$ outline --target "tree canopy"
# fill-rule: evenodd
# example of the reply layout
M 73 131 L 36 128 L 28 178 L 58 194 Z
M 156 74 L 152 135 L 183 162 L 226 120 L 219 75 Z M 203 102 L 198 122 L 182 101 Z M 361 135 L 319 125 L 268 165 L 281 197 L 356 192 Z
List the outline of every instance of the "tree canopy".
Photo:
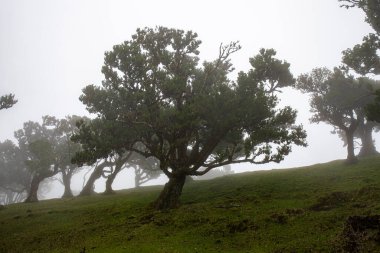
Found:
M 379 83 L 373 80 L 366 78 L 355 78 L 340 69 L 336 68 L 332 71 L 325 68 L 317 68 L 308 74 L 301 74 L 297 80 L 295 87 L 305 93 L 310 94 L 310 103 L 312 115 L 310 120 L 315 123 L 324 122 L 331 125 L 335 128 L 344 132 L 347 144 L 347 162 L 352 163 L 356 161 L 353 138 L 355 133 L 360 125 L 366 125 L 365 107 L 374 100 L 373 91 L 379 87 Z M 368 131 L 372 132 L 373 125 Z
M 7 94 L 9 95 L 4 95 L 0 97 L 0 110 L 5 109 L 7 109 L 11 107 L 15 104 L 17 103 L 17 99 L 16 101 L 13 94 Z
M 98 118 L 89 124 L 80 124 L 80 134 L 73 138 L 83 144 L 88 156 L 82 155 L 77 161 L 90 159 L 122 150 L 130 150 L 146 157 L 155 157 L 160 161 L 160 169 L 169 177 L 169 182 L 154 206 L 159 209 L 176 207 L 187 175 L 202 175 L 214 168 L 229 164 L 245 162 L 256 164 L 281 161 L 291 150 L 291 144 L 304 145 L 306 135 L 301 126 L 295 125 L 296 112 L 289 107 L 277 108 L 278 100 L 275 93 L 278 89 L 292 84 L 294 80 L 289 70 L 289 63 L 273 58 L 277 53 L 272 49 L 262 49 L 258 55 L 250 59 L 252 69 L 246 73 L 240 71 L 236 81 L 230 81 L 228 75 L 233 70 L 229 56 L 240 49 L 238 42 L 220 46 L 218 59 L 210 62 L 206 61 L 199 65 L 198 48 L 201 43 L 194 32 L 159 27 L 154 29 L 148 28 L 137 30 L 132 39 L 114 47 L 112 51 L 106 52 L 102 72 L 105 78 L 101 86 L 91 85 L 84 88 L 80 99 L 86 106 L 89 112 L 98 114 Z M 88 136 L 99 136 L 103 134 L 113 136 L 106 144 Z

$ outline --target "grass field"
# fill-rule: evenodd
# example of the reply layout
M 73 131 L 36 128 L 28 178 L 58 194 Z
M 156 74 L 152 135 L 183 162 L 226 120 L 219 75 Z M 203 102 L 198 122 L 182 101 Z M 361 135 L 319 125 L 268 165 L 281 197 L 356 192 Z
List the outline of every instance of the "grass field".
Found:
M 356 165 L 346 166 L 343 161 L 338 161 L 301 168 L 245 173 L 228 176 L 208 181 L 196 181 L 185 185 L 181 208 L 164 212 L 153 211 L 147 207 L 158 195 L 162 186 L 146 187 L 136 190 L 119 191 L 116 195 L 109 196 L 101 195 L 61 200 L 50 200 L 32 204 L 17 204 L 8 206 L 0 211 L 0 252 L 171 252 L 335 252 L 339 252 L 352 243 L 365 252 L 380 252 L 379 235 L 378 227 L 347 233 L 347 218 L 354 215 L 373 217 L 380 213 L 380 156 L 362 160 Z

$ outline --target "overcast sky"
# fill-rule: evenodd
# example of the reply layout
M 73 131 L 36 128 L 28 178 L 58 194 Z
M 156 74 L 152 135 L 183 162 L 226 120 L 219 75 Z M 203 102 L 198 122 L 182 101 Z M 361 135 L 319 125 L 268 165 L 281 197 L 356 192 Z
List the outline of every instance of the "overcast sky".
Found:
M 258 53 L 259 48 L 275 48 L 278 53 L 278 58 L 287 60 L 291 65 L 291 71 L 295 76 L 310 71 L 314 68 L 325 66 L 331 68 L 340 64 L 342 51 L 360 42 L 363 36 L 371 32 L 371 28 L 364 21 L 364 15 L 360 10 L 340 8 L 338 0 L 274 0 L 194 1 L 168 0 L 163 1 L 145 0 L 131 1 L 99 0 L 0 0 L 0 94 L 14 93 L 19 102 L 12 108 L 0 111 L 0 141 L 11 138 L 15 130 L 22 128 L 22 124 L 29 120 L 40 121 L 42 115 L 52 115 L 60 118 L 70 114 L 84 115 L 88 113 L 78 99 L 84 86 L 91 84 L 100 84 L 102 79 L 101 70 L 104 53 L 114 45 L 130 39 L 136 28 L 146 27 L 163 26 L 196 31 L 202 41 L 200 60 L 212 60 L 217 56 L 219 44 L 239 40 L 243 49 L 232 56 L 232 62 L 237 70 L 249 70 L 248 59 Z M 323 125 L 310 125 L 308 120 L 310 116 L 307 96 L 288 89 L 282 96 L 282 104 L 291 105 L 299 111 L 299 122 L 303 124 L 308 132 L 309 148 L 295 148 L 292 154 L 281 164 L 264 166 L 266 168 L 293 167 L 344 158 L 346 152 L 337 136 L 329 134 L 333 127 Z M 234 167 L 235 171 L 259 168 L 251 165 Z

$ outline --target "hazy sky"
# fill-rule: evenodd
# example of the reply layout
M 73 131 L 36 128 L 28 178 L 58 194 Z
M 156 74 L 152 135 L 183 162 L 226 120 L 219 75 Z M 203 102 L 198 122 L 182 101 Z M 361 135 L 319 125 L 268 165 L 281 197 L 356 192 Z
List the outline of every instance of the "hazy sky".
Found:
M 364 15 L 358 10 L 340 8 L 338 0 L 272 0 L 196 1 L 167 0 L 163 1 L 145 0 L 132 1 L 98 0 L 0 0 L 0 94 L 14 93 L 19 101 L 13 108 L 0 111 L 0 141 L 13 137 L 13 132 L 22 127 L 23 122 L 30 120 L 40 121 L 42 115 L 53 115 L 60 118 L 70 114 L 84 115 L 88 113 L 78 99 L 82 88 L 89 84 L 100 84 L 102 79 L 101 70 L 104 52 L 112 49 L 113 45 L 129 40 L 136 28 L 145 27 L 164 26 L 196 31 L 203 43 L 200 48 L 202 60 L 211 60 L 217 56 L 219 43 L 239 40 L 243 48 L 233 56 L 232 61 L 237 70 L 247 70 L 249 66 L 248 59 L 257 53 L 260 48 L 275 48 L 278 53 L 278 58 L 285 59 L 291 64 L 292 73 L 296 76 L 301 73 L 309 72 L 312 68 L 326 66 L 331 68 L 340 64 L 341 51 L 360 42 L 363 36 L 371 32 L 371 28 L 364 22 Z M 291 105 L 299 111 L 299 122 L 304 124 L 308 134 L 309 148 L 295 148 L 292 154 L 282 163 L 278 165 L 269 164 L 269 167 L 291 167 L 344 158 L 346 154 L 338 137 L 330 134 L 332 127 L 324 125 L 308 125 L 309 112 L 308 98 L 300 93 L 288 90 L 281 95 L 282 103 Z M 255 169 L 252 165 L 244 165 L 234 170 Z

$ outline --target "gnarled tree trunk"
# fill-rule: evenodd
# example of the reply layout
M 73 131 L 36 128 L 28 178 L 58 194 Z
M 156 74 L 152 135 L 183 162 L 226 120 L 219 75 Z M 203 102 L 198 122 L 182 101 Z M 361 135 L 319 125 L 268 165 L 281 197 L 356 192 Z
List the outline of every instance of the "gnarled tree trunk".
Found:
M 376 150 L 372 136 L 373 127 L 367 126 L 363 126 L 363 128 L 361 132 L 360 133 L 360 137 L 362 144 L 361 150 L 360 151 L 358 155 L 360 157 L 364 157 L 374 155 L 379 153 Z
M 186 174 L 177 174 L 169 178 L 169 182 L 165 184 L 164 188 L 160 194 L 158 198 L 153 204 L 154 208 L 158 210 L 170 209 L 178 207 L 180 203 L 180 201 L 179 201 L 182 191 L 186 178 Z
M 37 195 L 40 182 L 45 178 L 43 177 L 38 175 L 34 175 L 32 180 L 31 183 L 30 189 L 28 193 L 28 196 L 24 202 L 26 203 L 37 202 L 38 202 L 38 195 Z
M 101 177 L 103 170 L 105 167 L 109 166 L 109 164 L 108 162 L 104 162 L 96 166 L 94 170 L 90 176 L 86 184 L 80 193 L 79 196 L 88 196 L 94 193 L 94 184 L 97 179 Z
M 345 131 L 347 140 L 347 156 L 346 163 L 349 164 L 353 164 L 357 162 L 357 159 L 355 155 L 354 148 L 354 131 L 348 130 L 349 131 Z
M 122 167 L 117 165 L 116 167 L 115 165 L 115 170 L 109 175 L 106 181 L 106 188 L 104 192 L 104 194 L 113 194 L 115 193 L 113 189 L 112 190 L 112 185 L 114 181 L 114 180 L 119 172 L 121 171 Z
M 71 188 L 71 183 L 72 173 L 70 169 L 67 172 L 63 171 L 62 172 L 62 180 L 64 187 L 64 192 L 62 196 L 62 198 L 68 198 L 73 197 L 73 194 Z

